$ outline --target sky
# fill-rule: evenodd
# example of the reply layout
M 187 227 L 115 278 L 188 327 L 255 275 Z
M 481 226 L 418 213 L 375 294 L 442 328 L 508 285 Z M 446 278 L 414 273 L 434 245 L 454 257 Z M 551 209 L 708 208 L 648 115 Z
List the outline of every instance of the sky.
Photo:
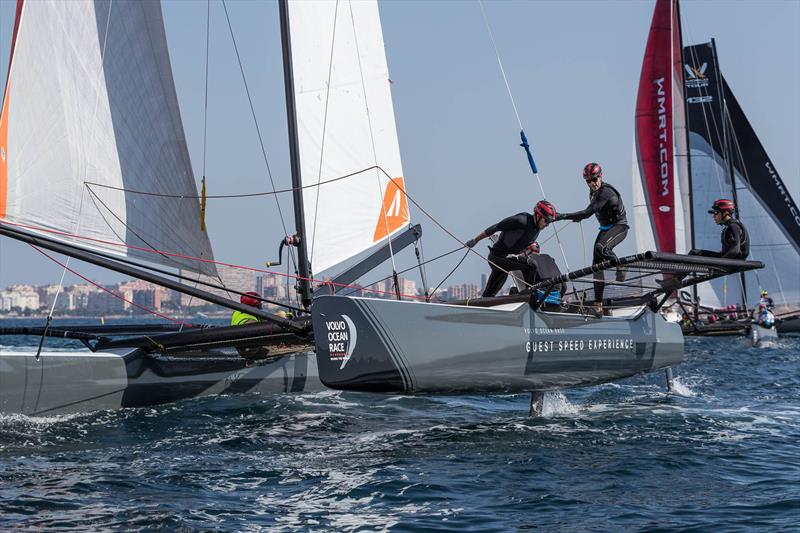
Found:
M 530 209 L 542 196 L 519 143 L 519 129 L 477 1 L 387 1 L 380 4 L 405 179 L 409 193 L 444 226 L 465 241 L 501 218 Z M 619 189 L 630 210 L 634 107 L 643 54 L 654 5 L 654 1 L 489 1 L 484 3 L 515 101 L 538 163 L 544 192 L 560 211 L 579 211 L 588 201 L 580 172 L 587 161 L 601 162 L 607 181 Z M 800 200 L 800 1 L 696 1 L 681 2 L 685 45 L 716 38 L 720 67 L 795 200 Z M 209 195 L 270 191 L 266 169 L 221 2 L 211 0 L 206 168 Z M 279 188 L 290 186 L 289 163 L 277 6 L 274 1 L 226 1 L 272 173 Z M 197 180 L 203 173 L 203 148 L 207 1 L 165 0 L 163 9 L 173 70 L 185 131 Z M 273 199 L 261 197 L 253 200 L 210 200 L 207 212 L 208 230 L 217 260 L 258 267 L 275 258 L 282 231 Z M 0 242 L 0 288 L 13 283 L 57 283 L 62 270 L 26 246 L 3 238 Z M 561 235 L 567 264 L 552 239 L 543 248 L 572 270 L 589 264 L 596 227 L 593 221 L 567 225 Z M 412 206 L 412 220 L 422 224 L 424 254 L 428 259 L 459 245 Z M 14 16 L 15 0 L 0 0 L 0 64 L 7 65 Z M 477 257 L 471 257 L 444 283 L 477 282 L 489 267 Z M 462 256 L 459 252 L 428 266 L 429 284 L 438 284 Z M 121 276 L 73 262 L 81 273 L 101 282 L 120 280 Z M 619 255 L 636 251 L 632 233 L 616 250 Z M 416 264 L 410 250 L 398 257 L 398 269 Z M 361 281 L 368 282 L 389 274 L 386 265 Z M 284 213 L 291 213 L 291 197 L 281 198 Z M 5 86 L 6 66 L 0 67 L 0 82 Z M 66 284 L 80 281 L 68 275 Z

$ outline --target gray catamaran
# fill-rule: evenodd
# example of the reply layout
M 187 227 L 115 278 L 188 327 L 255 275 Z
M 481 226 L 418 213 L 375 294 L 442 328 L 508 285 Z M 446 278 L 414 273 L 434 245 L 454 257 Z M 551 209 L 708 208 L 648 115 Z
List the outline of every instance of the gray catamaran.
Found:
M 419 239 L 422 230 L 411 222 L 398 145 L 377 2 L 279 2 L 280 10 L 296 234 L 285 241 L 296 248 L 300 314 L 287 318 L 239 304 L 234 290 L 227 299 L 198 286 L 184 272 L 213 275 L 215 262 L 205 231 L 174 89 L 160 6 L 157 2 L 38 2 L 18 0 L 10 66 L 0 123 L 0 232 L 3 236 L 164 286 L 206 301 L 259 316 L 262 323 L 233 327 L 110 326 L 58 328 L 48 322 L 38 328 L 6 328 L 2 333 L 38 336 L 39 350 L 25 353 L 0 352 L 0 411 L 38 415 L 157 404 L 206 395 L 248 392 L 304 392 L 323 387 L 401 393 L 483 393 L 549 390 L 600 383 L 676 365 L 684 359 L 681 330 L 655 313 L 666 297 L 682 287 L 761 266 L 758 262 L 703 260 L 674 254 L 644 253 L 582 269 L 534 286 L 532 294 L 445 304 L 426 301 L 391 301 L 338 295 L 339 291 Z M 597 318 L 586 315 L 594 276 L 623 266 L 630 272 L 626 283 L 608 282 L 607 297 L 612 316 Z M 551 309 L 534 295 L 566 280 L 573 287 L 563 304 Z M 49 337 L 73 338 L 85 343 L 86 351 L 56 352 L 45 348 Z M 347 260 L 352 266 L 315 288 L 311 272 L 330 272 Z M 241 357 L 251 348 L 260 348 L 260 359 Z
M 670 253 L 685 253 L 693 248 L 716 250 L 720 248 L 720 227 L 705 213 L 718 198 L 731 198 L 737 206 L 735 214 L 747 227 L 752 238 L 750 258 L 764 262 L 766 269 L 701 284 L 679 296 L 686 312 L 696 320 L 685 331 L 691 334 L 745 334 L 751 326 L 747 305 L 757 303 L 759 290 L 767 290 L 775 301 L 777 315 L 782 318 L 778 327 L 785 332 L 800 331 L 800 223 L 800 211 L 721 72 L 714 41 L 683 47 L 678 0 L 658 0 L 642 68 L 636 112 L 636 131 L 633 172 L 634 202 L 634 223 L 638 247 Z M 710 324 L 697 318 L 717 312 L 727 317 L 730 305 L 740 308 L 746 319 Z M 674 180 L 662 181 L 662 164 L 674 160 Z M 659 88 L 661 100 L 652 100 L 651 89 L 655 81 Z M 668 135 L 674 141 L 665 146 L 662 139 Z M 674 209 L 663 200 L 674 200 Z

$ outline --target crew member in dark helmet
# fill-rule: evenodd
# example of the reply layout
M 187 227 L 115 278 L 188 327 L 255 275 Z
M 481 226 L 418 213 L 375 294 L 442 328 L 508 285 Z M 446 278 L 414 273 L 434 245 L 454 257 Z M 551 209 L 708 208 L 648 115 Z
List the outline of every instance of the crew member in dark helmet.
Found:
M 530 269 L 526 262 L 506 256 L 520 253 L 532 242 L 536 240 L 541 230 L 554 221 L 557 214 L 556 209 L 549 201 L 541 200 L 535 206 L 532 213 L 523 212 L 506 218 L 499 222 L 490 226 L 475 237 L 464 244 L 471 249 L 479 241 L 499 231 L 501 232 L 498 239 L 490 248 L 488 259 L 491 268 L 491 272 L 482 296 L 487 297 L 495 296 L 502 287 L 506 280 L 510 271 L 519 270 L 523 273 L 526 283 L 530 283 Z
M 535 284 L 543 280 L 562 276 L 561 272 L 552 256 L 540 252 L 540 246 L 538 242 L 534 241 L 520 254 L 516 256 L 511 256 L 519 260 L 526 262 L 530 269 L 530 283 Z M 563 296 L 566 291 L 566 284 L 563 282 L 550 288 L 549 292 L 557 291 L 559 297 Z
M 747 230 L 740 220 L 733 217 L 735 206 L 733 201 L 726 199 L 717 199 L 707 213 L 712 214 L 715 223 L 723 227 L 721 238 L 721 251 L 717 252 L 709 250 L 695 249 L 691 250 L 688 254 L 710 257 L 718 257 L 734 259 L 745 259 L 749 256 L 750 242 Z
M 611 185 L 603 181 L 603 172 L 601 166 L 594 162 L 590 162 L 583 168 L 583 177 L 589 189 L 589 198 L 590 202 L 586 209 L 576 212 L 559 214 L 555 220 L 563 220 L 580 221 L 595 215 L 599 223 L 599 232 L 594 244 L 593 259 L 594 264 L 617 258 L 612 249 L 624 240 L 627 235 L 629 228 L 627 221 L 625 208 L 620 193 Z M 595 274 L 594 290 L 595 294 L 595 311 L 597 315 L 602 315 L 603 311 L 602 303 L 604 290 L 603 273 L 599 272 Z M 625 280 L 625 269 L 619 268 L 616 273 L 616 279 L 619 283 Z

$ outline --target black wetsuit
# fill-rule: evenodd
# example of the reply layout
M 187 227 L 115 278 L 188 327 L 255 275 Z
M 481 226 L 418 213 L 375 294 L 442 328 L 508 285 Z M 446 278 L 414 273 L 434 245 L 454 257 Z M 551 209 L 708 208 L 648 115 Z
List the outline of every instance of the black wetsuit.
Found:
M 524 212 L 508 217 L 486 229 L 484 234 L 491 235 L 500 230 L 500 235 L 496 242 L 491 246 L 488 261 L 490 262 L 491 272 L 482 296 L 487 297 L 495 296 L 502 287 L 506 280 L 508 275 L 505 271 L 521 270 L 526 282 L 530 283 L 531 270 L 527 263 L 516 258 L 506 256 L 510 254 L 518 254 L 537 238 L 540 231 L 532 214 Z
M 735 259 L 746 259 L 749 255 L 750 247 L 749 234 L 743 224 L 737 219 L 731 218 L 723 224 L 725 226 L 721 235 L 721 243 L 722 247 L 720 252 L 698 249 L 694 249 L 690 251 L 690 255 L 697 255 L 709 257 L 717 257 Z
M 594 264 L 617 258 L 613 251 L 614 247 L 621 243 L 627 235 L 629 228 L 627 224 L 626 211 L 620 194 L 614 187 L 607 183 L 603 183 L 597 191 L 590 191 L 590 204 L 586 209 L 577 212 L 558 214 L 556 220 L 568 219 L 574 221 L 580 221 L 595 214 L 600 225 L 600 230 L 594 244 L 593 259 Z M 596 280 L 594 284 L 595 302 L 602 302 L 604 289 L 603 278 L 603 272 L 597 272 L 594 276 Z M 617 281 L 624 281 L 624 269 L 617 269 Z
M 561 276 L 562 274 L 555 261 L 549 254 L 532 254 L 528 256 L 526 261 L 531 269 L 531 283 L 537 283 L 545 279 L 553 278 Z M 562 296 L 566 291 L 566 284 L 562 282 L 561 284 L 555 285 L 549 288 L 547 291 L 558 290 Z

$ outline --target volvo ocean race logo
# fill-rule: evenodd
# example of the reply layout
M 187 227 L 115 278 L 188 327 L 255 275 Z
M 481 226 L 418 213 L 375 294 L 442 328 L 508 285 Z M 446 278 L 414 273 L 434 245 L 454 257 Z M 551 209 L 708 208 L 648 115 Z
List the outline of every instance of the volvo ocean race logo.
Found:
M 327 336 L 329 356 L 331 361 L 341 361 L 340 370 L 344 369 L 355 349 L 357 340 L 357 330 L 351 318 L 346 315 L 342 315 L 340 320 L 325 321 Z

